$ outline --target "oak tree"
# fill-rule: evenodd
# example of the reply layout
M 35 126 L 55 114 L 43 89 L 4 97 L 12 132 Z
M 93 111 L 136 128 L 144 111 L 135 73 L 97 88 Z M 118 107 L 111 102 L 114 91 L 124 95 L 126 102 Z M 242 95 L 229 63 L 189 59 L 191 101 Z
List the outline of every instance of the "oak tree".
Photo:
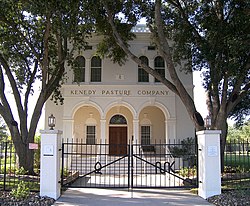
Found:
M 2 0 L 0 6 L 0 113 L 8 127 L 19 158 L 19 166 L 22 167 L 30 173 L 34 172 L 33 167 L 34 165 L 33 160 L 34 154 L 32 150 L 29 150 L 29 143 L 34 142 L 34 138 L 38 122 L 45 102 L 51 97 L 56 101 L 62 101 L 62 97 L 60 93 L 60 86 L 63 81 L 65 70 L 65 62 L 79 46 L 84 46 L 85 37 L 89 32 L 87 13 L 83 15 L 84 9 L 79 1 L 58 0 L 42 1 L 33 0 L 25 1 Z M 30 96 L 34 94 L 38 96 L 37 101 L 33 102 L 34 106 L 33 112 L 28 107 Z M 13 95 L 14 101 L 8 98 L 6 94 L 9 89 Z M 34 86 L 37 82 L 41 83 L 40 91 L 34 90 Z M 14 114 L 16 106 L 17 114 Z M 6 88 L 9 83 L 10 87 Z M 28 114 L 32 115 L 29 118 Z
M 182 81 L 177 74 L 179 68 L 183 71 L 190 72 L 197 70 L 202 71 L 203 75 L 203 85 L 207 93 L 207 107 L 212 120 L 212 124 L 211 129 L 217 129 L 222 131 L 221 138 L 221 155 L 223 164 L 224 151 L 227 133 L 227 118 L 238 112 L 237 108 L 245 99 L 249 99 L 250 94 L 249 89 L 249 70 L 250 36 L 249 32 L 250 24 L 249 11 L 250 5 L 249 1 L 243 0 L 214 1 L 202 0 L 183 1 L 181 0 L 169 0 L 141 1 L 133 0 L 119 1 L 101 0 L 96 14 L 97 28 L 105 37 L 107 42 L 113 42 L 108 44 L 108 50 L 102 43 L 100 51 L 107 54 L 115 60 L 127 57 L 132 59 L 146 71 L 164 84 L 181 99 L 197 131 L 204 129 L 204 124 L 203 119 L 200 114 L 196 109 L 193 99 L 187 91 Z M 152 68 L 142 62 L 130 49 L 127 42 L 135 37 L 131 33 L 131 27 L 136 25 L 141 19 L 145 17 L 147 26 L 149 27 L 152 34 L 152 41 L 157 47 L 160 54 L 164 59 L 167 65 L 167 69 L 170 75 L 169 79 L 163 77 Z M 239 108 L 249 112 L 249 104 Z M 117 46 L 123 51 L 118 52 Z

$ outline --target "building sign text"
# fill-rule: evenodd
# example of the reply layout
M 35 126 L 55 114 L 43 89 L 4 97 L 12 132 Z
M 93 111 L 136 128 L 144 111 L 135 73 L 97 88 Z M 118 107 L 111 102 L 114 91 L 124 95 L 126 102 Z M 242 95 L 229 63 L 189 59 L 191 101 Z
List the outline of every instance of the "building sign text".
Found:
M 102 89 L 98 90 L 94 89 L 90 89 L 82 90 L 77 89 L 73 90 L 70 90 L 70 96 L 167 96 L 169 93 L 169 91 L 165 90 L 148 90 L 144 89 L 140 90 L 119 89 Z

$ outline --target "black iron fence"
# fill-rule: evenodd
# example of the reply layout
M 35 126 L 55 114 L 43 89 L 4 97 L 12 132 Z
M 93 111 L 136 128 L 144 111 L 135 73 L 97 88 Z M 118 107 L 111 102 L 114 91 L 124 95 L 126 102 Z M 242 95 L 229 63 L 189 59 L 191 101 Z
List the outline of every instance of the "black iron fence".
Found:
M 235 141 L 231 141 L 227 142 L 224 155 L 224 170 L 222 174 L 222 188 L 227 189 L 250 188 L 250 142 L 249 140 L 241 141 L 243 140 L 239 141 L 233 140 Z
M 128 144 L 88 144 L 75 140 L 67 140 L 63 142 L 62 149 L 62 185 L 68 187 L 91 187 L 114 188 L 162 188 L 185 187 L 192 188 L 197 186 L 197 174 L 196 170 L 197 166 L 197 155 L 195 142 L 188 142 L 188 145 L 184 145 L 183 142 L 163 143 L 157 143 L 146 145 L 136 144 L 132 143 Z
M 24 168 L 19 166 L 18 156 L 15 150 L 15 147 L 13 142 L 0 142 L 0 190 L 6 190 L 6 191 L 14 189 L 12 188 L 17 188 L 19 183 L 23 181 L 31 191 L 39 191 L 40 178 L 39 177 L 39 170 L 40 164 L 39 166 L 40 158 L 40 150 L 35 148 L 34 152 L 35 152 L 34 165 L 34 170 L 35 174 L 31 175 L 27 173 L 27 172 Z M 32 145 L 31 145 L 31 149 L 34 149 Z
M 170 187 L 193 187 L 197 186 L 197 164 L 196 147 L 195 143 L 190 140 L 186 139 L 187 140 L 164 143 L 156 143 L 148 145 L 133 144 L 121 145 L 97 144 L 92 145 L 77 141 L 68 140 L 63 142 L 62 169 L 62 182 L 64 186 L 79 187 Z M 222 188 L 227 189 L 250 188 L 250 143 L 248 139 L 247 141 L 231 141 L 226 144 L 224 159 L 224 171 L 222 174 Z M 39 149 L 34 150 L 35 154 L 35 173 L 38 175 L 28 175 L 24 169 L 19 167 L 18 159 L 13 142 L 0 142 L 0 190 L 10 190 L 17 187 L 20 182 L 24 181 L 31 190 L 38 191 L 40 182 L 39 171 L 40 153 Z

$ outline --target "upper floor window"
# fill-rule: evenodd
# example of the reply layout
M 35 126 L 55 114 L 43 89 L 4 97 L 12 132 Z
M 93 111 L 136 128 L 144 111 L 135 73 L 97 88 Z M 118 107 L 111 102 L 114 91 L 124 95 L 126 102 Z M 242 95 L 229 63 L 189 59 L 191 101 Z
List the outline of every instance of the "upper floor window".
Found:
M 149 82 L 149 75 L 142 67 L 138 65 L 138 82 Z M 144 64 L 148 65 L 148 58 L 146 56 L 142 56 L 139 58 Z
M 76 57 L 76 58 L 73 63 L 74 77 L 74 81 L 77 82 L 84 82 L 85 80 L 85 58 L 83 56 L 80 56 Z
M 163 77 L 165 78 L 165 63 L 163 58 L 159 56 L 157 56 L 154 61 L 154 67 L 157 72 Z M 155 82 L 160 82 L 159 80 L 155 79 Z
M 91 76 L 90 81 L 93 82 L 101 82 L 102 62 L 100 57 L 94 56 L 93 58 L 92 56 L 91 63 Z

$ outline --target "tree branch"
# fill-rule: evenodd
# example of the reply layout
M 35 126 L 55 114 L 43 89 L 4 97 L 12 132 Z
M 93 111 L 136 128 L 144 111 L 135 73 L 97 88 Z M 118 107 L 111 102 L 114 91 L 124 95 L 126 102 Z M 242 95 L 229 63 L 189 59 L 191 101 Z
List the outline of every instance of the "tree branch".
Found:
M 197 130 L 203 129 L 204 123 L 200 114 L 196 110 L 194 102 L 192 98 L 188 93 L 178 76 L 175 68 L 170 49 L 168 42 L 169 41 L 165 38 L 164 27 L 164 26 L 162 22 L 161 11 L 161 0 L 156 0 L 155 3 L 155 20 L 157 29 L 156 40 L 160 53 L 164 58 L 166 61 L 168 65 L 167 67 L 169 71 L 170 76 L 178 92 L 177 94 L 180 98 L 186 108 L 188 113 L 190 117 L 194 123 Z
M 42 66 L 42 91 L 46 90 L 46 85 L 48 77 L 49 61 L 49 39 L 51 27 L 50 17 L 51 19 L 51 13 L 48 13 L 46 17 L 46 21 L 44 37 L 43 41 L 44 43 L 44 53 L 41 68 Z
M 113 36 L 115 39 L 117 43 L 131 59 L 139 65 L 148 73 L 152 75 L 160 81 L 166 86 L 173 92 L 177 94 L 178 94 L 178 92 L 176 88 L 170 81 L 165 78 L 164 78 L 156 71 L 147 65 L 145 64 L 136 56 L 129 50 L 123 41 L 115 26 L 113 19 L 113 17 L 107 5 L 104 2 L 104 6 L 107 12 L 108 16 L 108 21 L 113 31 Z
M 15 129 L 19 133 L 17 126 L 18 126 L 16 121 L 14 119 L 14 115 L 13 117 L 12 111 L 9 104 L 7 99 L 5 95 L 5 84 L 3 72 L 1 64 L 0 66 L 0 97 L 1 101 L 0 106 L 0 113 L 1 115 L 4 119 L 12 135 L 14 130 Z M 1 54 L 0 56 L 0 61 L 2 65 L 1 58 Z M 15 126 L 16 128 L 14 128 Z
M 36 60 L 35 60 L 33 72 L 31 72 L 30 77 L 28 81 L 26 91 L 25 93 L 24 106 L 26 113 L 28 112 L 28 99 L 31 92 L 32 86 L 33 82 L 34 84 L 36 74 L 37 72 L 38 65 L 38 61 Z
M 31 49 L 35 57 L 40 61 L 40 57 L 38 53 L 37 53 L 35 48 L 34 48 L 32 44 L 25 36 L 18 28 L 18 26 L 15 22 L 11 21 L 8 20 L 8 18 L 7 20 L 5 16 L 0 14 L 0 18 L 1 16 L 0 21 L 1 21 L 8 25 L 12 27 L 14 32 L 15 32 L 19 35 L 16 36 L 20 36 L 23 40 L 29 47 L 26 49 Z M 24 27 L 26 26 L 21 25 Z
M 180 11 L 184 21 L 188 24 L 190 29 L 192 29 L 192 31 L 195 37 L 196 37 L 195 40 L 196 41 L 198 45 L 204 44 L 204 43 L 208 45 L 208 42 L 203 38 L 202 37 L 199 33 L 198 30 L 198 28 L 195 28 L 194 25 L 192 25 L 188 19 L 189 19 L 188 15 L 185 12 L 185 11 L 182 6 L 180 2 L 179 1 L 179 0 L 175 3 L 175 2 L 171 0 L 167 1 L 174 6 Z
M 12 74 L 8 64 L 4 57 L 3 57 L 1 53 L 0 56 L 0 61 L 2 64 L 8 78 L 12 89 L 15 100 L 17 105 L 18 111 L 18 112 L 23 113 L 24 110 L 23 110 L 21 98 L 17 87 L 16 82 Z
M 238 95 L 237 93 L 235 98 L 230 98 L 230 101 L 228 101 L 227 110 L 227 112 L 226 110 L 227 114 L 229 114 L 237 104 L 241 101 L 243 100 L 246 95 L 249 95 L 250 85 L 249 79 L 248 82 L 241 91 L 241 93 L 240 91 Z

